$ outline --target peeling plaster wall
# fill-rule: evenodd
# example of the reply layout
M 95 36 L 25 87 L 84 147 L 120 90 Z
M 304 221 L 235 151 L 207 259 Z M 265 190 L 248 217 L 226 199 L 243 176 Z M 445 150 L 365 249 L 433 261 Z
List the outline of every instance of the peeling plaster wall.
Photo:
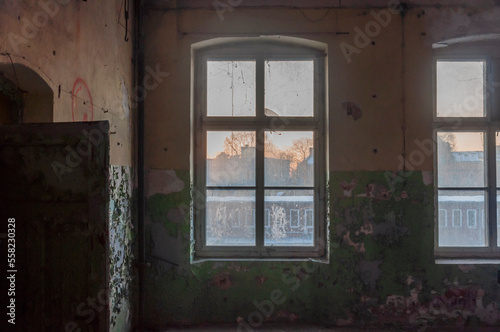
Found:
M 52 90 L 53 99 L 46 103 L 46 98 L 26 92 L 24 97 L 29 116 L 25 117 L 25 122 L 68 122 L 108 120 L 110 129 L 110 208 L 109 212 L 110 264 L 109 272 L 111 295 L 109 302 L 111 331 L 129 331 L 131 322 L 132 235 L 132 225 L 131 221 L 133 177 L 133 109 L 135 105 L 133 74 L 133 13 L 129 13 L 128 31 L 128 42 L 124 40 L 125 34 L 124 4 L 122 0 L 104 1 L 35 0 L 25 1 L 0 1 L 0 69 L 0 73 L 8 77 L 11 81 L 20 86 L 36 84 L 20 72 L 11 70 L 13 66 L 23 65 L 37 73 Z M 5 107 L 4 99 L 0 98 L 0 107 Z M 8 119 L 0 119 L 3 124 Z
M 110 301 L 109 299 L 111 331 L 115 331 L 119 332 L 131 330 L 131 326 L 133 303 L 132 291 L 133 259 L 134 259 L 132 213 L 133 197 L 132 188 L 134 184 L 133 169 L 129 167 L 112 166 L 110 172 L 110 196 L 109 210 L 110 216 L 109 231 L 110 253 Z
M 0 65 L 13 63 L 25 65 L 37 73 L 49 85 L 53 92 L 53 122 L 60 122 L 109 120 L 111 132 L 111 164 L 131 166 L 132 160 L 132 132 L 130 108 L 133 94 L 132 37 L 129 32 L 130 41 L 124 42 L 125 27 L 123 1 L 117 0 L 102 2 L 92 2 L 60 0 L 34 1 L 0 1 Z M 130 21 L 127 29 L 132 30 L 132 26 Z
M 244 4 L 224 12 L 222 21 L 215 8 L 188 8 L 193 3 L 184 1 L 183 9 L 151 10 L 146 19 L 146 64 L 170 72 L 164 82 L 148 93 L 146 101 L 146 167 L 149 171 L 148 184 L 147 252 L 151 266 L 147 273 L 146 313 L 148 326 L 211 323 L 239 323 L 242 330 L 250 330 L 264 322 L 303 322 L 342 326 L 421 327 L 499 326 L 497 267 L 485 265 L 435 265 L 433 254 L 434 226 L 432 152 L 423 142 L 432 138 L 432 44 L 440 40 L 471 34 L 498 33 L 500 29 L 500 8 L 491 2 L 473 8 L 470 1 L 466 5 L 426 6 L 411 7 L 404 17 L 390 13 L 385 24 L 365 45 L 356 44 L 357 32 L 372 24 L 385 8 L 328 9 L 250 8 Z M 330 133 L 331 255 L 329 264 L 286 262 L 211 262 L 189 264 L 190 245 L 189 202 L 190 47 L 192 43 L 212 38 L 247 35 L 280 34 L 317 40 L 328 44 L 328 72 Z M 357 51 L 346 55 L 340 46 L 343 42 L 356 47 Z
M 436 328 L 446 326 L 499 326 L 500 312 L 497 305 L 500 294 L 496 279 L 497 268 L 493 266 L 473 265 L 435 265 L 433 254 L 433 186 L 429 179 L 429 172 L 416 171 L 411 173 L 373 172 L 362 171 L 352 172 L 331 172 L 331 255 L 329 265 L 310 262 L 211 262 L 189 264 L 189 188 L 185 186 L 167 194 L 155 193 L 148 197 L 149 217 L 147 232 L 147 250 L 151 267 L 148 271 L 146 284 L 147 320 L 149 326 L 231 323 L 238 324 L 242 330 L 254 328 L 265 322 L 300 322 L 342 326 L 352 326 Z M 155 182 L 189 182 L 189 171 L 168 171 L 156 174 Z M 405 182 L 397 181 L 404 176 Z

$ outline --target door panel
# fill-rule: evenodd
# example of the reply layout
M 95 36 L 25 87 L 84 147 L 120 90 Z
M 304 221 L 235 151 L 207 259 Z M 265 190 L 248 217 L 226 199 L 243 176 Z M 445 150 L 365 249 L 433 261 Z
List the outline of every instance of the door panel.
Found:
M 107 306 L 108 286 L 108 208 L 109 130 L 107 121 L 78 123 L 25 124 L 0 126 L 0 249 L 1 307 L 5 309 L 11 298 L 15 298 L 15 326 L 8 323 L 2 316 L 0 331 L 108 331 L 109 311 Z M 8 218 L 15 218 L 15 267 L 7 267 Z M 4 282 L 10 274 L 15 274 L 15 296 L 7 296 L 11 284 Z

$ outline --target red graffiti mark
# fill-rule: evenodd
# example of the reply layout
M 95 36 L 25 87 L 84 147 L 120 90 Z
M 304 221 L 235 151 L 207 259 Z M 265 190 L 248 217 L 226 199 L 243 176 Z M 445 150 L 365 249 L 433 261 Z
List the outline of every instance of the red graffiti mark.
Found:
M 89 89 L 85 81 L 81 78 L 77 78 L 74 83 L 72 93 L 72 113 L 73 121 L 93 121 L 93 108 L 92 97 Z

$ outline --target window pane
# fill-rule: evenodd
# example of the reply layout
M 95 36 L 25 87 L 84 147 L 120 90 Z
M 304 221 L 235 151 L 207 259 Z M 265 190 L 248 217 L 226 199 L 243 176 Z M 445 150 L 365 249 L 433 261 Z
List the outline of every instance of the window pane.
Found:
M 447 227 L 448 225 L 447 217 L 448 211 L 444 209 L 439 209 L 439 214 L 438 219 L 439 223 L 439 227 Z
M 255 61 L 207 61 L 207 116 L 255 116 Z
M 281 132 L 267 131 L 265 134 L 265 186 L 314 186 L 314 161 L 313 138 L 313 132 Z
M 497 181 L 496 187 L 499 188 L 500 186 L 499 184 L 500 182 L 500 132 L 496 132 L 496 183 Z M 497 190 L 497 205 L 496 209 L 497 213 L 496 217 L 497 223 L 497 246 L 500 246 L 500 190 Z
M 254 212 L 255 206 L 255 192 L 252 190 L 207 190 L 206 223 L 206 242 L 208 246 L 238 246 L 255 245 L 255 216 Z
M 207 161 L 206 166 L 207 186 L 255 186 L 255 132 L 246 131 L 224 132 L 209 131 L 207 134 Z
M 497 246 L 500 246 L 500 190 L 497 190 L 496 194 L 497 196 L 497 202 L 496 210 L 497 212 L 496 217 L 497 223 L 496 221 L 497 229 Z
M 314 207 L 314 197 L 313 190 L 265 190 L 265 200 L 264 205 L 266 210 L 269 210 L 269 225 L 265 225 L 265 246 L 312 246 L 314 243 L 313 236 L 314 232 L 313 227 L 307 227 L 307 218 L 310 218 L 311 226 L 315 223 L 313 214 L 306 218 L 306 210 L 313 211 Z
M 499 188 L 500 188 L 500 132 L 496 132 L 496 147 L 495 145 L 496 151 L 496 183 L 497 181 L 496 187 Z
M 486 187 L 485 172 L 484 134 L 481 132 L 437 132 L 437 139 L 438 165 L 438 185 L 440 188 L 447 187 Z
M 497 131 L 495 136 L 496 136 L 495 142 L 496 158 L 497 182 L 497 188 L 499 188 L 500 187 L 499 182 L 500 184 L 500 136 L 499 138 L 500 132 Z M 497 246 L 499 246 L 500 248 L 500 190 L 497 190 Z
M 313 227 L 314 223 L 314 218 L 313 209 L 306 209 L 305 211 L 306 227 Z
M 311 59 L 306 61 L 265 61 L 265 114 L 268 116 L 313 116 L 314 94 L 314 63 Z
M 484 107 L 484 91 L 483 93 L 485 70 L 484 72 L 485 61 L 438 61 L 436 73 L 437 85 L 437 117 L 481 117 L 485 116 Z
M 477 210 L 475 209 L 467 209 L 467 227 L 470 228 L 476 228 L 477 226 Z
M 486 192 L 481 190 L 464 190 L 460 191 L 452 190 L 438 190 L 439 227 L 439 234 L 438 238 L 439 246 L 444 247 L 454 246 L 459 247 L 487 246 L 487 223 L 485 219 Z M 448 216 L 448 222 L 442 218 Z

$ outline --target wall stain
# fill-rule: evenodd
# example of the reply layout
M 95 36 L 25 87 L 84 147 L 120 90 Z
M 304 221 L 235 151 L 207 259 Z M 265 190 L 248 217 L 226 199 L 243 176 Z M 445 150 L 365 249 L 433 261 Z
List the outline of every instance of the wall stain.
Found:
M 345 101 L 341 104 L 346 113 L 346 115 L 351 116 L 352 116 L 353 120 L 359 120 L 362 116 L 362 111 L 360 107 L 356 104 L 352 102 Z
M 180 261 L 178 266 L 158 274 L 152 269 L 148 270 L 146 319 L 159 326 L 167 326 L 187 322 L 191 324 L 234 323 L 239 319 L 248 322 L 248 315 L 257 309 L 251 302 L 268 300 L 273 289 L 280 289 L 287 301 L 276 306 L 265 322 L 305 322 L 337 326 L 422 329 L 444 326 L 490 326 L 500 323 L 497 302 L 496 267 L 478 265 L 471 269 L 450 265 L 435 265 L 433 253 L 433 191 L 422 172 L 415 171 L 405 177 L 406 181 L 395 183 L 390 192 L 384 172 L 330 172 L 331 220 L 331 248 L 329 264 L 308 263 L 305 267 L 299 262 L 262 262 L 246 261 L 189 263 L 190 249 L 189 237 L 180 228 L 189 229 L 190 219 L 188 215 L 181 219 L 176 211 L 189 205 L 189 189 L 186 185 L 180 192 L 151 195 L 148 200 L 148 218 L 155 222 L 176 224 L 178 237 L 176 244 Z M 175 171 L 175 176 L 189 184 L 189 171 Z M 350 196 L 344 193 L 346 185 L 353 184 Z M 154 267 L 160 262 L 151 261 Z

